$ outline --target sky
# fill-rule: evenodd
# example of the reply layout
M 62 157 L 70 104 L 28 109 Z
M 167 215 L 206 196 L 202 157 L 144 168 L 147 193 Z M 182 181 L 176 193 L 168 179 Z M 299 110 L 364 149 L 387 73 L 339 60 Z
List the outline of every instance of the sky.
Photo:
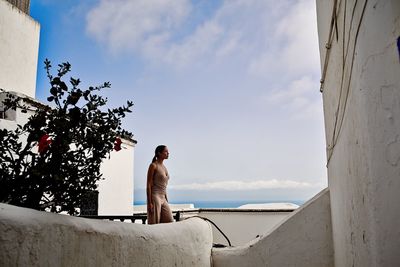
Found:
M 49 86 L 45 74 L 43 61 L 47 58 L 55 65 L 67 61 L 73 66 L 71 76 L 82 79 L 82 88 L 110 81 L 113 88 L 103 93 L 108 97 L 110 107 L 121 106 L 128 100 L 134 101 L 133 113 L 124 120 L 124 127 L 133 133 L 136 141 L 134 167 L 135 201 L 144 200 L 147 170 L 157 145 L 164 144 L 169 147 L 170 157 L 165 163 L 170 175 L 168 190 L 170 202 L 228 200 L 268 201 L 307 200 L 327 186 L 325 143 L 322 97 L 319 91 L 320 69 L 315 0 L 109 0 L 62 0 L 31 0 L 31 16 L 41 24 L 36 98 L 46 101 Z

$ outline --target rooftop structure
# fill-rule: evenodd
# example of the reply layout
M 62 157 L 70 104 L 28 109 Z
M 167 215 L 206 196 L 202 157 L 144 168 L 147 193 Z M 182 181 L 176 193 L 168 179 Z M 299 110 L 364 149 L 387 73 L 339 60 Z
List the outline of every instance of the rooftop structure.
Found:
M 29 15 L 30 13 L 30 0 L 5 0 L 8 2 L 19 9 L 25 13 Z

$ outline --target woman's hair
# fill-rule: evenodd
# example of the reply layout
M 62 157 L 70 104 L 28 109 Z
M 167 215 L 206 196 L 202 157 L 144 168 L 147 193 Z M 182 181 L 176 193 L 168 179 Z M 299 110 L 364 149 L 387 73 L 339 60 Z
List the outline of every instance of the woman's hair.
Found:
M 155 151 L 155 155 L 152 160 L 152 162 L 153 164 L 156 160 L 158 156 L 158 154 L 163 152 L 166 147 L 165 145 L 160 145 L 156 147 Z

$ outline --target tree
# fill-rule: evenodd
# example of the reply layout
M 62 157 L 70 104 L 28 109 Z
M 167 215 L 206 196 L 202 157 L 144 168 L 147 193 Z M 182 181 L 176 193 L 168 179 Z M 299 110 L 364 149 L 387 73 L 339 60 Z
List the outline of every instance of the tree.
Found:
M 81 200 L 87 192 L 96 189 L 98 181 L 103 178 L 100 169 L 101 162 L 108 157 L 113 149 L 121 150 L 121 137 L 132 138 L 133 134 L 121 128 L 121 121 L 127 113 L 131 112 L 132 102 L 128 101 L 126 106 L 106 110 L 107 99 L 95 93 L 106 88 L 110 88 L 110 82 L 83 90 L 79 88 L 80 80 L 70 77 L 70 87 L 62 80 L 71 69 L 71 65 L 67 62 L 58 65 L 57 76 L 52 76 L 51 71 L 51 64 L 46 58 L 45 67 L 50 83 L 50 95 L 47 99 L 53 108 L 46 106 L 38 107 L 25 125 L 17 126 L 16 130 L 0 129 L 0 201 L 14 205 L 55 212 L 65 211 L 72 215 L 76 215 Z M 23 98 L 8 94 L 3 103 L 6 109 L 14 109 L 21 108 L 24 112 L 28 107 L 22 104 Z

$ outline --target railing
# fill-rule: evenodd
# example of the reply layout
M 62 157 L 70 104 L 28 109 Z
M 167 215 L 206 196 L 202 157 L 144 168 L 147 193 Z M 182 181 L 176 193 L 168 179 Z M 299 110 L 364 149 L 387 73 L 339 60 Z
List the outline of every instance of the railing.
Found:
M 285 213 L 294 211 L 294 209 L 267 209 L 269 210 L 261 209 L 248 209 L 220 208 L 222 209 L 214 208 L 200 208 L 198 209 L 194 209 L 174 211 L 172 212 L 174 217 L 175 221 L 179 221 L 186 215 L 191 215 L 191 214 L 195 215 L 199 214 L 203 212 L 220 213 L 243 213 L 247 212 L 254 213 Z M 141 220 L 142 224 L 146 224 L 147 218 L 147 213 L 138 213 L 131 215 L 80 215 L 79 217 L 95 219 L 107 220 L 114 221 L 122 221 L 120 222 L 130 221 L 134 224 L 136 220 Z
M 29 15 L 30 11 L 30 0 L 5 0 L 7 1 L 11 4 L 15 6 L 19 9 L 25 13 Z
M 146 224 L 147 218 L 147 214 L 145 213 L 140 213 L 142 214 L 126 215 L 82 215 L 78 217 L 104 220 L 117 221 L 126 222 L 124 221 L 129 221 L 133 223 L 137 220 L 141 220 L 142 224 Z M 175 211 L 177 212 L 173 212 L 173 216 L 176 222 L 180 220 L 180 211 Z

